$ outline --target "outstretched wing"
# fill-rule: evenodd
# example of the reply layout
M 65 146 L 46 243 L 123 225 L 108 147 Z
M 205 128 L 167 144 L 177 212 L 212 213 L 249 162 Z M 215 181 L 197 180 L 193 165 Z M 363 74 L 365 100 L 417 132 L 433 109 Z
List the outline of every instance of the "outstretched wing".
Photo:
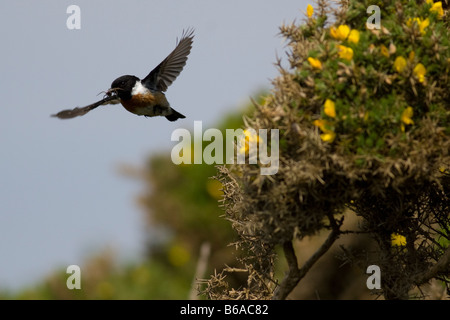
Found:
M 194 29 L 189 29 L 183 32 L 181 39 L 174 50 L 156 67 L 142 80 L 143 85 L 153 90 L 166 91 L 167 89 L 177 77 L 183 69 L 186 64 L 187 58 L 192 47 Z
M 96 108 L 101 105 L 111 104 L 115 104 L 120 102 L 118 96 L 116 95 L 112 95 L 106 97 L 101 100 L 87 106 L 81 108 L 77 107 L 73 109 L 62 110 L 56 114 L 52 115 L 52 117 L 56 117 L 62 119 L 70 119 L 79 116 L 81 116 Z

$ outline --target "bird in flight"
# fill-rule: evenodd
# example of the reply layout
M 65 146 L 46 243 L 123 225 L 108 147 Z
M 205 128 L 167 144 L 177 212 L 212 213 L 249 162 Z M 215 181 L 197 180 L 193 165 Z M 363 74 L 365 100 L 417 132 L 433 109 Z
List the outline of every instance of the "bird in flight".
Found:
M 124 75 L 114 80 L 111 85 L 111 88 L 106 91 L 103 99 L 87 106 L 80 108 L 76 108 L 61 111 L 51 116 L 63 119 L 68 119 L 83 115 L 96 108 L 102 105 L 121 103 L 124 108 L 130 112 L 140 116 L 152 117 L 157 116 L 165 116 L 170 122 L 175 120 L 186 117 L 172 108 L 166 98 L 164 93 L 181 72 L 186 64 L 187 58 L 191 50 L 194 36 L 193 29 L 184 30 L 180 40 L 173 51 L 156 67 L 142 80 L 133 75 Z

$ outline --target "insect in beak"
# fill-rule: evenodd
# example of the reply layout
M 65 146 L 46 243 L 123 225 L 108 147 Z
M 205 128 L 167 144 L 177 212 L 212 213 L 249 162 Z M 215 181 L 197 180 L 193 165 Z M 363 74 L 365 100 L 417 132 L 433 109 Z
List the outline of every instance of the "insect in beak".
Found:
M 104 93 L 108 96 L 111 96 L 112 93 L 116 93 L 116 90 L 118 89 L 112 88 L 108 90 Z

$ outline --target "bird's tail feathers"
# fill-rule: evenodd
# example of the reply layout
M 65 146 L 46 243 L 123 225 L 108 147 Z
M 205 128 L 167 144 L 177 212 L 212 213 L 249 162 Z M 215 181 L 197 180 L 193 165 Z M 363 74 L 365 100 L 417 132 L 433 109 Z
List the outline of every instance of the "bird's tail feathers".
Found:
M 171 114 L 166 116 L 167 119 L 172 122 L 177 120 L 181 118 L 187 118 L 182 114 L 180 113 L 173 109 L 172 108 L 172 112 Z

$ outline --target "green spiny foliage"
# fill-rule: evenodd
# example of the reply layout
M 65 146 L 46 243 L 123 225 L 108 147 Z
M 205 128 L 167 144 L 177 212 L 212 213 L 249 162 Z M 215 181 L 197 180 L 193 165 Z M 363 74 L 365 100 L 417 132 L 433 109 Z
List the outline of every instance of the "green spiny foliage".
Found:
M 241 290 L 227 290 L 222 273 L 212 278 L 206 291 L 211 298 L 271 298 L 277 281 L 273 277 L 275 246 L 316 234 L 323 229 L 340 230 L 340 216 L 348 207 L 365 220 L 361 231 L 371 234 L 379 245 L 378 261 L 386 275 L 382 292 L 386 298 L 405 298 L 412 289 L 435 277 L 448 282 L 449 266 L 441 267 L 437 273 L 424 278 L 427 269 L 442 258 L 446 249 L 437 238 L 448 238 L 449 215 L 450 121 L 450 46 L 449 15 L 432 2 L 398 1 L 343 1 L 338 9 L 333 9 L 325 0 L 319 0 L 313 14 L 310 10 L 304 23 L 285 25 L 280 28 L 281 34 L 287 39 L 289 68 L 284 68 L 278 63 L 280 75 L 273 82 L 273 91 L 245 123 L 255 129 L 280 129 L 280 169 L 274 176 L 260 176 L 260 165 L 237 165 L 221 169 L 220 178 L 224 188 L 224 204 L 227 216 L 240 236 L 239 246 L 249 252 L 242 262 L 249 274 L 248 287 Z M 381 28 L 372 30 L 366 27 L 368 17 L 367 8 L 375 4 L 381 9 Z M 407 245 L 393 252 L 391 238 L 395 232 L 405 237 Z

